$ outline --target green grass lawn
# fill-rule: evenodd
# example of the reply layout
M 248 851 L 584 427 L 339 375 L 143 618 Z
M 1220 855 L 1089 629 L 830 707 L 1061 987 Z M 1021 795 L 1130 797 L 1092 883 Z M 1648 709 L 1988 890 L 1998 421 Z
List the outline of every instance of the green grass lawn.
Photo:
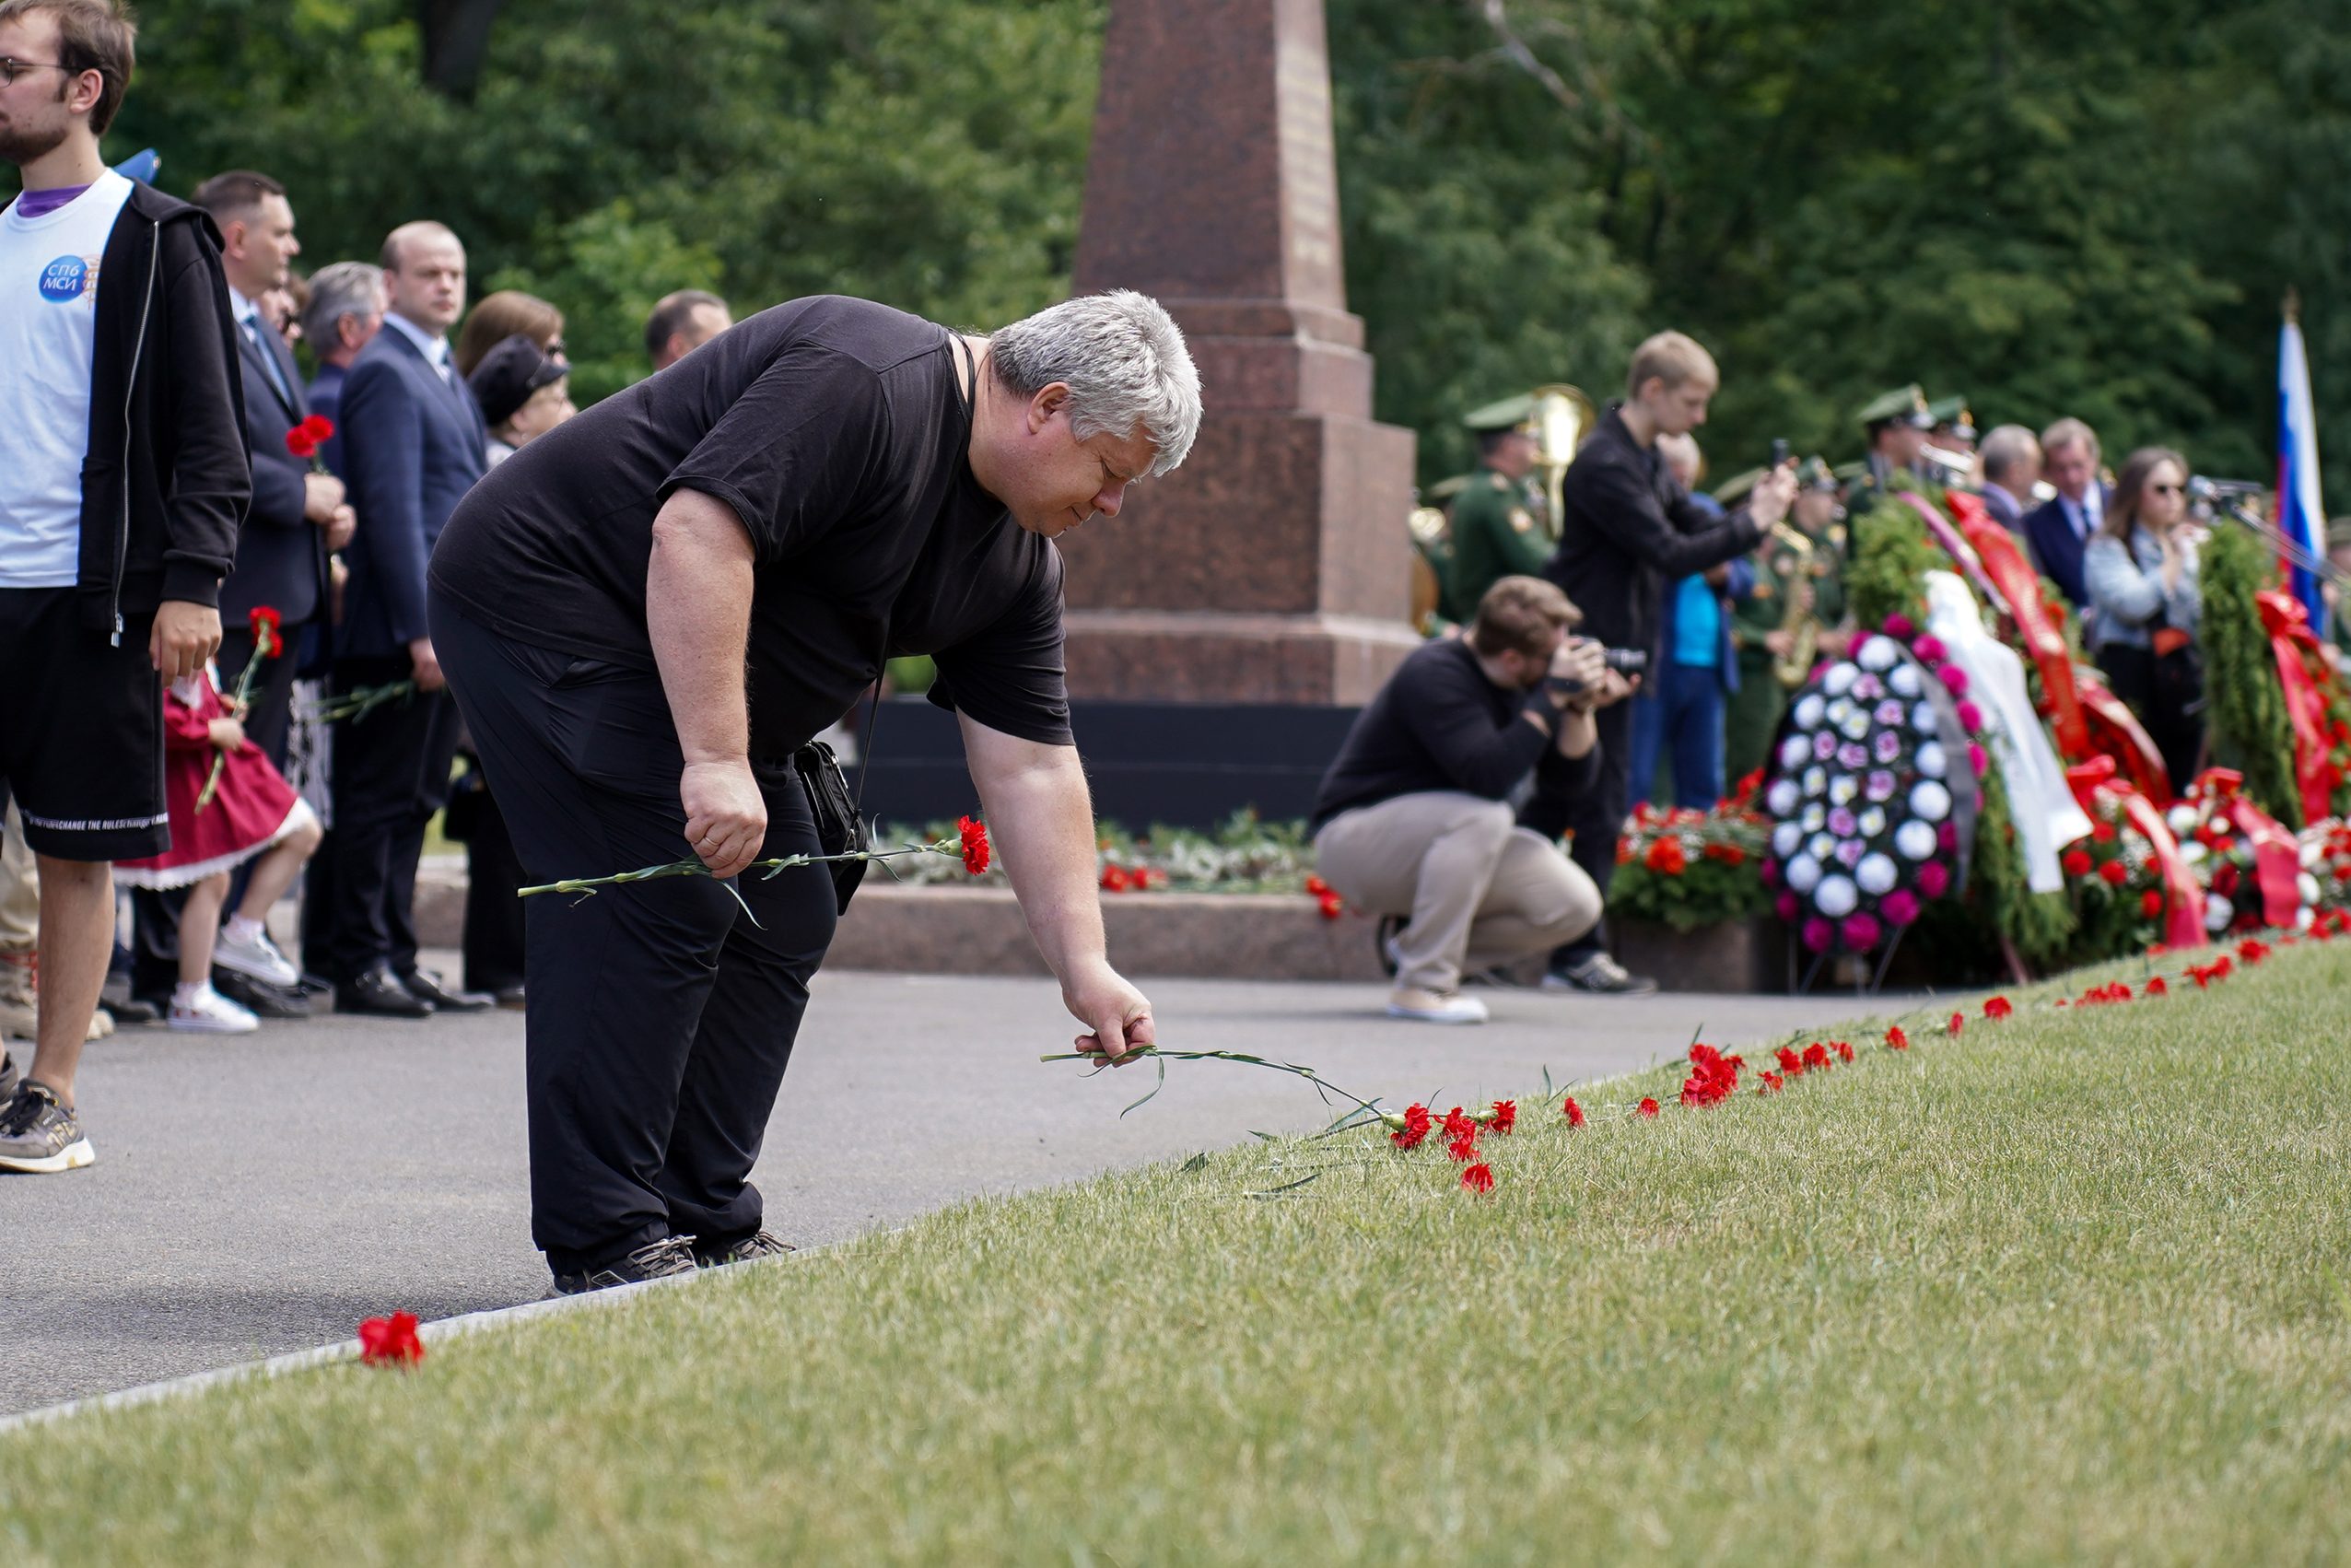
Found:
M 1374 1136 L 1241 1150 L 1017 1199 L 972 1202 L 894 1235 L 587 1313 L 448 1342 L 409 1375 L 345 1365 L 19 1433 L 0 1443 L 0 1534 L 12 1562 L 2308 1562 L 2351 1553 L 2351 1138 L 2342 1108 L 2351 942 L 2296 946 L 2204 993 L 2063 1012 L 2023 992 L 2016 1018 L 1889 1053 L 1871 1040 L 1854 1065 L 1704 1111 L 1679 1108 L 1662 1077 L 1585 1093 L 1591 1125 L 1573 1132 L 1529 1107 L 1515 1136 L 1483 1139 L 1499 1186 L 1483 1199 L 1459 1190 L 1438 1140 L 1401 1155 Z M 1073 1068 L 1039 1066 L 1039 1093 L 1075 1092 Z M 1262 1199 L 1308 1163 L 1326 1167 L 1311 1186 Z M 1626 1114 L 1643 1092 L 1669 1102 L 1654 1122 Z

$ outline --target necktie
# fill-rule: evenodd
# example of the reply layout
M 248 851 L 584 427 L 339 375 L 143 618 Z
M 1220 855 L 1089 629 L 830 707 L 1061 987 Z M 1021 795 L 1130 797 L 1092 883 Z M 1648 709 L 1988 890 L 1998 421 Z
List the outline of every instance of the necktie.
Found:
M 293 401 L 292 394 L 282 368 L 271 346 L 260 334 L 256 317 L 247 315 L 241 322 L 245 334 L 263 361 L 272 384 L 281 399 L 291 408 Z

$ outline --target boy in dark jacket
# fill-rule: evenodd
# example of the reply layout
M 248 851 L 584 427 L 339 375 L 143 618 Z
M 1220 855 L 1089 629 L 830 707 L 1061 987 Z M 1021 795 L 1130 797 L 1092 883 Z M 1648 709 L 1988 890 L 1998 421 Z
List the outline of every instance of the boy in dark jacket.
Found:
M 217 596 L 251 493 L 231 317 L 214 227 L 201 212 L 106 169 L 98 141 L 121 103 L 133 68 L 135 27 L 111 0 L 0 0 L 0 157 L 18 167 L 23 193 L 0 214 L 0 428 L 9 432 L 10 460 L 0 467 L 0 657 L 14 677 L 0 685 L 0 795 L 14 796 L 40 868 L 40 983 L 37 1051 L 25 1076 L 0 1059 L 0 1170 L 57 1173 L 94 1162 L 74 1108 L 74 1072 L 111 956 L 113 916 L 111 861 L 155 855 L 170 848 L 163 784 L 162 686 L 202 669 L 221 640 Z

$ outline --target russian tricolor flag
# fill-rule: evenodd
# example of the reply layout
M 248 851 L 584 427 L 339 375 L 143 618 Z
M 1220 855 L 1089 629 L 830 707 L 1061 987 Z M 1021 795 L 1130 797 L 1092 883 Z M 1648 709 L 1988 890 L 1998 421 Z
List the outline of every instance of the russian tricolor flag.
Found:
M 2279 384 L 2279 459 L 2275 519 L 2283 536 L 2301 547 L 2306 561 L 2324 561 L 2326 521 L 2321 486 L 2315 413 L 2304 342 L 2294 301 L 2289 297 L 2281 331 L 2278 362 Z M 2286 560 L 2294 593 L 2303 602 L 2313 627 L 2326 624 L 2319 578 L 2308 566 Z

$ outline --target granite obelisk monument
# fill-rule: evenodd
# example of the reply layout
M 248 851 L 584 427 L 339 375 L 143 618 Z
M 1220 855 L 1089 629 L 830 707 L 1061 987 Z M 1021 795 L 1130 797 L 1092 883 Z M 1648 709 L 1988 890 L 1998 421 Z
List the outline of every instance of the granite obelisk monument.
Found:
M 1067 538 L 1069 681 L 1073 698 L 1129 702 L 1353 705 L 1365 701 L 1417 639 L 1408 625 L 1413 435 L 1372 420 L 1372 369 L 1361 320 L 1346 311 L 1323 0 L 1112 0 L 1072 287 L 1079 293 L 1125 287 L 1156 296 L 1181 323 L 1202 375 L 1205 420 L 1191 457 L 1176 474 L 1136 486 L 1122 515 Z

